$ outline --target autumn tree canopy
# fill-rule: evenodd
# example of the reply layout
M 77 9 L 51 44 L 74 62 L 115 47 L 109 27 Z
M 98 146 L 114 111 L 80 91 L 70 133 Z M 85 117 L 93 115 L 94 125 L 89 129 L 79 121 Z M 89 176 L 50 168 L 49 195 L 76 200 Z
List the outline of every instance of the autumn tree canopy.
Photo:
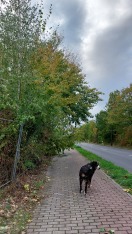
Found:
M 94 122 L 96 131 L 91 130 L 95 138 L 91 139 L 90 136 L 91 132 L 90 127 L 93 121 L 89 121 L 86 126 L 85 124 L 79 128 L 78 132 L 82 131 L 81 132 L 81 136 L 80 140 L 84 139 L 87 141 L 95 142 L 99 143 L 116 144 L 126 146 L 131 146 L 132 144 L 132 86 L 130 83 L 130 86 L 123 89 L 121 91 L 117 90 L 114 91 L 109 94 L 109 98 L 105 110 L 101 110 L 96 116 L 96 118 Z
M 1 5 L 0 18 L 0 69 L 0 137 L 1 141 L 0 146 L 1 157 L 5 159 L 6 154 L 13 162 L 15 153 L 19 127 L 23 124 L 22 146 L 22 153 L 21 160 L 23 165 L 33 165 L 29 162 L 39 157 L 34 148 L 43 148 L 42 152 L 46 155 L 58 153 L 62 150 L 69 148 L 73 145 L 75 140 L 74 135 L 74 127 L 87 120 L 90 115 L 90 109 L 98 102 L 100 93 L 94 88 L 90 88 L 85 81 L 85 77 L 80 66 L 76 61 L 74 57 L 62 48 L 61 42 L 61 38 L 55 30 L 46 37 L 46 27 L 47 21 L 50 16 L 52 9 L 49 9 L 49 13 L 45 18 L 43 11 L 43 6 L 32 6 L 30 0 L 4 0 Z

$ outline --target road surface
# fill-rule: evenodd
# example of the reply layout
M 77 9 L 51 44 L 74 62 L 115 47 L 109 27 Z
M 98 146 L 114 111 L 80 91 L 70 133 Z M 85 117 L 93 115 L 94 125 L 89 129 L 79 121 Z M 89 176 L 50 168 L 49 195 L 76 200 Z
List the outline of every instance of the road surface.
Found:
M 132 172 L 132 150 L 123 149 L 109 146 L 105 146 L 96 144 L 86 143 L 78 143 L 77 145 L 84 149 L 97 155 L 107 160 L 112 162 L 116 165 L 121 167 L 129 171 L 130 172 Z

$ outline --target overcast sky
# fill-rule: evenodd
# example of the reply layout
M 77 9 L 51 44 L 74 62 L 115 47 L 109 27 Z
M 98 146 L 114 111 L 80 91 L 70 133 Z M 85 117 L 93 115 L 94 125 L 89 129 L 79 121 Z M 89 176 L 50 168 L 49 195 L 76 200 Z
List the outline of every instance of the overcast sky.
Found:
M 120 90 L 129 86 L 132 81 L 132 0 L 61 0 L 43 0 L 44 5 L 47 10 L 52 3 L 53 12 L 50 20 L 51 25 L 55 26 L 59 24 L 59 30 L 64 37 L 64 45 L 71 51 L 78 55 L 83 71 L 86 75 L 86 79 L 89 85 L 105 93 L 102 97 L 105 101 L 99 102 L 92 112 L 94 114 L 98 113 L 101 110 L 103 110 L 108 100 L 109 94 L 117 89 Z M 39 0 L 31 0 L 35 3 L 39 2 Z

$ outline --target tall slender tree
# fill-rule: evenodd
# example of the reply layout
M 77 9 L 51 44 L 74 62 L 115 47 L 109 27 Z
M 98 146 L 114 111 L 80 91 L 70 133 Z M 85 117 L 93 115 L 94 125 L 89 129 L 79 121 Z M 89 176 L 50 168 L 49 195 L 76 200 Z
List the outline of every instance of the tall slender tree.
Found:
M 42 31 L 45 31 L 46 19 L 43 20 L 43 13 L 42 9 L 36 6 L 32 6 L 30 0 L 10 0 L 8 1 L 3 1 L 1 7 L 0 22 L 1 20 L 0 29 L 0 43 L 2 54 L 1 64 L 2 68 L 1 75 L 1 80 L 3 87 L 7 87 L 2 89 L 2 105 L 9 105 L 19 110 L 24 107 L 25 103 L 27 106 L 27 100 L 31 101 L 32 97 L 29 97 L 30 90 L 29 86 L 30 82 L 33 78 L 31 70 L 29 64 L 31 54 L 38 44 L 42 35 Z

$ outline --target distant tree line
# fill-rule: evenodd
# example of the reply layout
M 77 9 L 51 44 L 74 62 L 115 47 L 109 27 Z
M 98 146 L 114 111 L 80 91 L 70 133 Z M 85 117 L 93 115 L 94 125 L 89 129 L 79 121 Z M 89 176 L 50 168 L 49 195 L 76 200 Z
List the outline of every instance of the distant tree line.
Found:
M 43 6 L 32 6 L 30 0 L 5 0 L 1 1 L 0 22 L 0 98 L 0 171 L 1 175 L 0 180 L 4 180 L 10 177 L 16 149 L 16 145 L 19 133 L 19 129 L 23 127 L 21 146 L 21 155 L 19 163 L 20 170 L 31 169 L 41 162 L 43 156 L 54 155 L 59 153 L 65 149 L 72 147 L 75 141 L 75 126 L 77 126 L 83 121 L 87 121 L 91 115 L 90 110 L 100 99 L 100 92 L 94 88 L 90 88 L 85 81 L 85 77 L 79 64 L 74 56 L 63 49 L 61 43 L 62 39 L 58 34 L 56 30 L 51 31 L 46 29 L 48 19 L 52 12 L 52 5 L 45 20 L 43 11 Z
M 80 128 L 77 128 L 76 133 L 77 138 L 78 136 L 78 140 L 87 141 L 97 143 L 101 143 L 113 145 L 128 146 L 132 146 L 132 84 L 130 84 L 130 86 L 121 90 L 121 91 L 117 90 L 113 92 L 110 93 L 108 102 L 106 106 L 105 110 L 101 110 L 96 116 L 95 120 L 92 120 L 87 123 L 83 124 Z

